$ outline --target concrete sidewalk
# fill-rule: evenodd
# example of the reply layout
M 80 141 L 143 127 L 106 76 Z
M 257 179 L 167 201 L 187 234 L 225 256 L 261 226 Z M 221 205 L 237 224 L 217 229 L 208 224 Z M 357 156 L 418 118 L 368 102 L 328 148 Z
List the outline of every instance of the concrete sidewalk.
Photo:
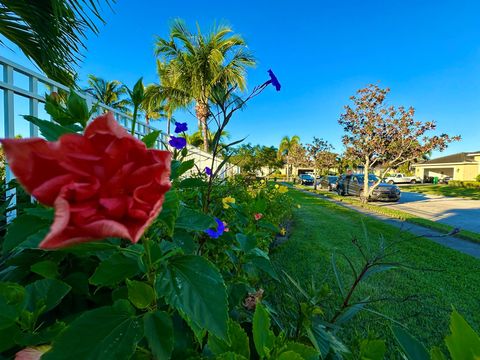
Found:
M 400 229 L 411 233 L 418 236 L 424 237 L 439 244 L 480 259 L 480 244 L 472 242 L 453 236 L 444 234 L 431 229 L 427 228 L 400 220 L 391 218 L 363 208 L 358 206 L 341 202 L 322 195 L 310 192 L 306 190 L 296 189 L 310 195 L 335 203 L 339 205 L 364 214 L 389 224 Z

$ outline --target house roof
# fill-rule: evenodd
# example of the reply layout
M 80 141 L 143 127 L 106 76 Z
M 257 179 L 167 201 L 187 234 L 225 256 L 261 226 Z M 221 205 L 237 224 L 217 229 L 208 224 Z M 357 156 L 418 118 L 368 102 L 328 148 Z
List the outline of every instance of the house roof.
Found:
M 475 162 L 473 155 L 473 154 L 480 153 L 480 151 L 476 151 L 478 152 L 463 152 L 450 155 L 432 159 L 418 164 L 420 165 L 437 164 L 452 163 Z

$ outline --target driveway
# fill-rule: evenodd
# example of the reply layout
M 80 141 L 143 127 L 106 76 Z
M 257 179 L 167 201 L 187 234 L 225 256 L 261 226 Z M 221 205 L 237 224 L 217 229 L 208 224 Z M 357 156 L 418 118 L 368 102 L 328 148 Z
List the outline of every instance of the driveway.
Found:
M 402 192 L 401 199 L 398 203 L 374 203 L 379 206 L 383 206 L 408 212 L 419 217 L 446 224 L 463 229 L 475 232 L 480 233 L 480 200 L 473 200 L 454 197 L 449 197 L 417 193 L 413 192 Z

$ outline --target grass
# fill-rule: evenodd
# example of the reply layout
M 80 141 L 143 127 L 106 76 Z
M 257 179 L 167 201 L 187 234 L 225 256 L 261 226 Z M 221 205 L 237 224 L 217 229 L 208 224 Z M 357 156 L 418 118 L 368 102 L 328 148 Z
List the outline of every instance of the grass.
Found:
M 364 248 L 370 247 L 372 253 L 378 247 L 382 237 L 386 244 L 398 243 L 395 247 L 397 251 L 390 260 L 409 265 L 417 270 L 397 269 L 373 275 L 360 285 L 354 297 L 358 302 L 368 296 L 371 300 L 385 298 L 390 300 L 371 303 L 370 308 L 406 325 L 411 333 L 425 343 L 428 349 L 434 345 L 442 345 L 444 337 L 448 332 L 448 320 L 453 306 L 476 328 L 480 321 L 480 289 L 478 285 L 480 281 L 480 261 L 474 258 L 444 247 L 424 238 L 414 238 L 409 234 L 375 219 L 328 201 L 291 189 L 291 195 L 301 208 L 295 210 L 295 222 L 289 240 L 273 251 L 271 257 L 274 264 L 305 284 L 313 278 L 318 284 L 325 281 L 339 294 L 331 264 L 331 254 L 335 251 L 347 255 L 358 266 L 361 262 L 361 257 L 352 243 L 352 238 L 357 238 Z M 341 335 L 353 349 L 356 344 L 355 339 L 361 339 L 370 336 L 387 339 L 392 338 L 389 328 L 391 322 L 368 312 L 362 312 L 343 328 Z M 288 290 L 280 288 L 271 290 L 275 295 L 267 299 L 279 306 L 287 304 L 289 299 L 284 293 Z M 345 285 L 352 282 L 347 263 L 342 257 L 338 256 L 338 266 L 343 275 Z M 332 299 L 324 306 L 327 317 L 332 314 Z M 365 239 L 362 223 L 368 234 L 368 239 Z M 398 354 L 391 353 L 387 358 L 395 358 Z
M 402 191 L 409 191 L 427 194 L 440 195 L 454 197 L 460 197 L 472 199 L 476 200 L 480 200 L 480 189 L 476 188 L 454 187 L 455 186 L 437 184 L 439 185 L 414 185 L 402 186 Z
M 393 209 L 382 206 L 378 206 L 373 203 L 364 204 L 357 198 L 340 196 L 335 193 L 321 190 L 314 191 L 312 188 L 302 187 L 307 190 L 318 193 L 335 200 L 359 206 L 389 217 L 402 220 L 428 228 L 435 230 L 441 233 L 447 234 L 454 230 L 454 227 L 449 225 L 422 218 L 401 210 Z M 461 229 L 462 230 L 454 236 L 460 238 L 474 242 L 480 243 L 480 234 L 470 231 Z

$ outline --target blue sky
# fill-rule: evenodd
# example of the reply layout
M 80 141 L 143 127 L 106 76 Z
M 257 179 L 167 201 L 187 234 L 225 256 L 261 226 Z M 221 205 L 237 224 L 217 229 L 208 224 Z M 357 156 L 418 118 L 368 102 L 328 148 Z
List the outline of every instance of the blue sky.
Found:
M 117 79 L 130 85 L 142 75 L 146 83 L 156 81 L 153 43 L 156 35 L 167 36 L 171 20 L 178 17 L 184 19 L 193 31 L 196 21 L 205 32 L 215 22 L 226 22 L 245 38 L 258 61 L 257 67 L 249 71 L 248 82 L 250 88 L 267 80 L 267 70 L 272 67 L 282 84 L 282 91 L 278 93 L 271 87 L 259 97 L 250 102 L 246 110 L 234 117 L 229 129 L 233 140 L 247 136 L 247 142 L 276 146 L 284 135 L 299 135 L 305 144 L 315 136 L 329 140 L 340 151 L 342 130 L 337 122 L 342 110 L 356 90 L 370 83 L 391 88 L 389 103 L 396 105 L 415 106 L 418 120 L 437 120 L 439 132 L 462 135 L 462 141 L 452 145 L 445 153 L 480 150 L 480 1 L 437 1 L 288 1 L 174 1 L 120 0 L 114 6 L 114 12 L 105 9 L 106 26 L 102 27 L 98 37 L 91 36 L 87 42 L 86 58 L 78 70 L 82 80 L 91 72 L 106 79 Z M 3 48 L 1 54 L 22 63 L 28 63 L 17 54 L 13 54 Z M 189 115 L 181 114 L 180 118 L 188 121 L 193 128 L 197 122 Z

